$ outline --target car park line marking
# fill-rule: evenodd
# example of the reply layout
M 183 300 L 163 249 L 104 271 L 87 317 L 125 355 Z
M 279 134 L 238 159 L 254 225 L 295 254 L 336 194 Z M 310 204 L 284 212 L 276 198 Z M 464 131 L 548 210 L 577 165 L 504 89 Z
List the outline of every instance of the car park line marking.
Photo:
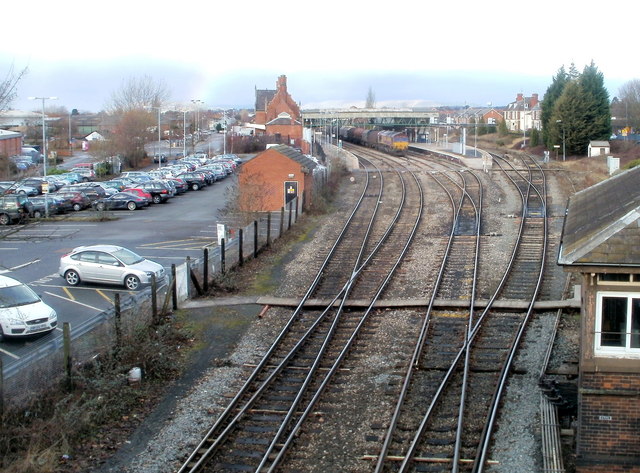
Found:
M 17 360 L 17 359 L 21 358 L 20 357 L 12 353 L 1 348 L 0 347 L 0 352 Z
M 75 298 L 67 287 L 62 286 L 62 289 L 67 295 L 69 299 L 75 302 L 76 300 Z
M 41 261 L 40 259 L 36 259 L 29 262 L 16 266 L 9 268 L 10 271 L 12 271 L 26 267 L 39 262 Z
M 94 310 L 98 312 L 102 312 L 105 310 L 102 308 L 100 308 L 89 305 L 75 300 L 75 299 L 71 300 L 57 294 L 52 293 L 48 292 L 44 292 L 47 294 L 54 297 L 70 302 L 74 302 L 74 303 Z
M 110 297 L 107 296 L 103 291 L 98 289 L 98 290 L 95 291 L 110 303 L 113 304 L 113 302 Z

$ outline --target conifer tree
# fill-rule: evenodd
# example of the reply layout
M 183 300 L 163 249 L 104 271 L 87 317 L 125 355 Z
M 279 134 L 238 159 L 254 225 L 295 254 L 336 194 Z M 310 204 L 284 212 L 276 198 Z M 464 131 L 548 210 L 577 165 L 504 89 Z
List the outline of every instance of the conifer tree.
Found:
M 569 74 L 565 70 L 563 65 L 554 77 L 550 86 L 548 87 L 541 105 L 542 139 L 547 148 L 552 148 L 554 144 L 558 144 L 551 139 L 551 135 L 557 126 L 555 121 L 551 122 L 555 104 L 559 97 L 561 96 L 565 86 L 570 80 Z

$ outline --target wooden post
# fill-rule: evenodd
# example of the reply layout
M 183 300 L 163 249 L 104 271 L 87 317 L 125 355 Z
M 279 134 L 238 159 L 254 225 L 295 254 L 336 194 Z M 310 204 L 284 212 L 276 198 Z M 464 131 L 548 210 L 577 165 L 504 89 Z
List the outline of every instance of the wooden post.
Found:
M 254 248 L 253 255 L 254 259 L 257 258 L 258 252 L 258 221 L 254 219 Z
M 176 271 L 176 265 L 172 263 L 171 269 L 173 282 L 172 289 L 172 294 L 173 310 L 177 310 L 178 308 L 177 282 L 176 277 L 177 272 Z
M 220 271 L 221 269 L 221 274 L 225 274 L 225 238 L 222 238 L 221 241 L 220 250 L 221 262 L 221 266 Z
M 152 315 L 152 325 L 159 325 L 158 309 L 157 304 L 157 282 L 155 274 L 151 274 L 151 293 Z
M 288 223 L 287 230 L 290 230 L 292 222 L 292 202 L 291 200 L 288 204 Z
M 72 377 L 72 366 L 71 345 L 70 322 L 63 322 L 63 357 L 66 377 L 65 377 L 67 389 L 71 390 L 73 386 Z
M 238 260 L 239 266 L 243 266 L 243 228 L 240 228 L 238 232 L 238 239 L 239 237 L 238 246 Z
M 295 218 L 294 223 L 297 223 L 298 221 L 298 210 L 300 202 L 298 201 L 301 200 L 296 197 L 295 202 Z
M 203 282 L 203 289 L 206 294 L 208 292 L 209 284 L 209 252 L 207 247 L 205 247 L 204 250 L 204 258 L 203 277 L 204 281 Z
M 114 305 L 115 313 L 114 318 L 115 340 L 114 353 L 114 357 L 118 360 L 120 356 L 120 348 L 122 345 L 122 337 L 121 316 L 120 293 L 115 293 L 114 298 Z
M 267 232 L 266 245 L 268 248 L 271 244 L 271 212 L 268 212 L 267 217 Z

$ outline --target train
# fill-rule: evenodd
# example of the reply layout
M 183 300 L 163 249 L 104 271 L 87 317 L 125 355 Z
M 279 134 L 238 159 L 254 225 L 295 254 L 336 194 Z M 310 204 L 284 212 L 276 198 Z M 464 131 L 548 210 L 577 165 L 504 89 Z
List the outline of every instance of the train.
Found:
M 408 148 L 409 142 L 407 133 L 403 131 L 368 129 L 350 126 L 340 127 L 338 134 L 340 138 L 344 141 L 359 145 L 373 148 L 396 155 L 404 155 Z

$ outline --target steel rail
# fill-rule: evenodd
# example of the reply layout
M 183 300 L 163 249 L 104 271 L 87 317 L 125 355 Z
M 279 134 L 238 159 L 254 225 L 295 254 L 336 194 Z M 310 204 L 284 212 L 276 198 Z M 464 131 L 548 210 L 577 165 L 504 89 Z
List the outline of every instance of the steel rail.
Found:
M 516 337 L 512 344 L 507 360 L 500 374 L 499 381 L 491 403 L 491 411 L 482 433 L 477 455 L 474 462 L 473 473 L 483 473 L 490 441 L 498 411 L 501 398 L 506 385 L 508 374 L 515 358 L 516 353 L 532 313 L 534 303 L 538 296 L 541 287 L 544 274 L 546 256 L 548 240 L 548 235 L 546 181 L 546 177 L 543 170 L 535 160 L 532 160 L 542 178 L 542 190 L 536 188 L 533 183 L 530 165 L 524 162 L 529 171 L 529 193 L 532 190 L 541 199 L 543 206 L 543 239 L 542 254 L 537 282 L 532 296 L 530 300 L 529 307 L 517 333 Z M 528 205 L 529 197 L 528 192 L 526 200 Z
M 399 471 L 404 473 L 408 470 L 409 464 L 415 455 L 419 440 L 422 436 L 438 402 L 451 379 L 461 358 L 478 334 L 482 323 L 489 313 L 495 301 L 505 285 L 510 272 L 514 264 L 524 230 L 524 217 L 526 214 L 526 203 L 524 195 L 520 191 L 522 202 L 522 212 L 523 216 L 519 227 L 517 240 L 506 268 L 500 281 L 489 301 L 473 327 L 470 336 L 466 339 L 464 344 L 453 359 L 448 370 L 441 383 L 438 387 L 406 453 L 402 461 Z M 513 183 L 519 189 L 515 182 Z M 505 173 L 513 181 L 514 180 Z
M 413 172 L 410 173 L 415 181 L 419 191 L 419 211 L 416 217 L 411 231 L 405 243 L 394 264 L 372 298 L 359 323 L 354 329 L 352 334 L 336 359 L 305 409 L 302 413 L 284 441 L 267 472 L 271 473 L 275 470 L 283 458 L 285 453 L 291 445 L 299 432 L 303 423 L 308 417 L 333 376 L 339 369 L 343 361 L 368 319 L 377 301 L 403 259 L 414 237 L 420 222 L 422 214 L 423 202 L 423 192 L 418 179 Z M 276 445 L 277 441 L 281 440 L 281 434 L 278 438 L 274 438 L 271 447 L 264 457 L 260 467 L 265 466 L 269 457 Z M 396 215 L 393 225 L 397 222 L 404 207 L 405 206 L 401 206 Z M 358 272 L 362 271 L 361 267 Z M 256 472 L 260 471 L 259 467 Z M 403 185 L 403 193 L 405 188 Z
M 233 411 L 237 409 L 240 401 L 246 394 L 254 381 L 267 365 L 272 356 L 295 322 L 302 311 L 305 303 L 311 296 L 321 280 L 323 272 L 333 257 L 335 252 L 347 233 L 348 229 L 362 205 L 366 196 L 370 181 L 369 171 L 367 172 L 365 184 L 362 192 L 351 213 L 346 220 L 340 233 L 331 248 L 320 269 L 288 321 L 246 381 L 215 422 L 178 471 L 178 473 L 195 472 L 212 452 L 212 448 L 206 445 L 215 432 L 221 429 L 224 423 L 228 421 Z M 379 179 L 377 208 L 382 191 L 382 179 Z M 320 320 L 328 309 L 317 319 Z M 338 299 L 339 293 L 332 302 Z
M 447 261 L 447 256 L 450 252 L 455 235 L 456 222 L 459 217 L 461 208 L 464 200 L 464 190 L 461 194 L 461 197 L 457 205 L 452 194 L 449 190 L 434 174 L 429 174 L 445 192 L 449 198 L 453 215 L 452 223 L 448 241 L 445 250 L 426 312 L 409 364 L 409 368 L 406 372 L 398 399 L 393 414 L 386 432 L 383 444 L 377 460 L 374 472 L 378 473 L 382 472 L 389 448 L 405 401 L 414 372 L 417 368 L 431 320 L 431 315 L 439 286 L 445 270 Z M 453 182 L 445 173 L 444 175 Z

